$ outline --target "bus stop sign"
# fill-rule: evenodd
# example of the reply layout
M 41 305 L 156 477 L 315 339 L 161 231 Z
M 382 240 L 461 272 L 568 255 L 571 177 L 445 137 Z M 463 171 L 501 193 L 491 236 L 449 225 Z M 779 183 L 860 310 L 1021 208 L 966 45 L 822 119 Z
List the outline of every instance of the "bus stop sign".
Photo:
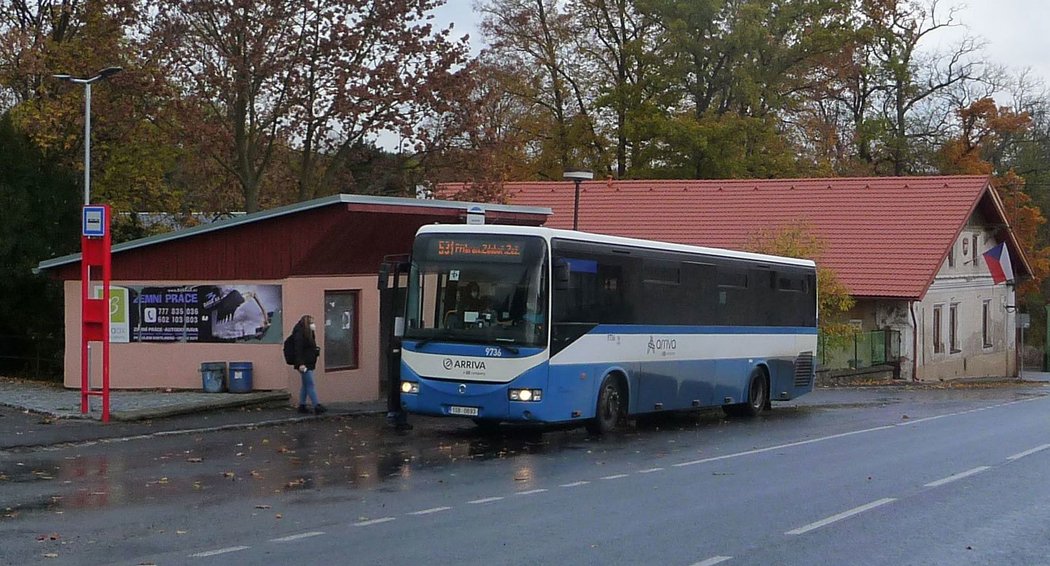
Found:
M 104 206 L 84 206 L 83 209 L 82 235 L 86 237 L 104 237 L 106 234 L 106 227 L 108 224 L 106 221 L 106 210 Z

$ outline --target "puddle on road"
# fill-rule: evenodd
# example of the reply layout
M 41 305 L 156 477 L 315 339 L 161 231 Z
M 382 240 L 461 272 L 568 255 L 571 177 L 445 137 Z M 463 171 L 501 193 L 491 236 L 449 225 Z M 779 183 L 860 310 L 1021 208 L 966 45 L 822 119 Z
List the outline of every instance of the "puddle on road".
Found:
M 453 473 L 462 462 L 505 459 L 569 449 L 574 453 L 596 445 L 582 430 L 541 432 L 537 430 L 511 428 L 487 434 L 458 422 L 419 419 L 416 430 L 403 435 L 393 432 L 380 417 L 335 418 L 238 431 L 162 437 L 124 442 L 113 441 L 49 451 L 4 455 L 0 462 L 0 518 L 12 519 L 32 511 L 54 512 L 186 499 L 199 506 L 234 498 L 254 497 L 263 500 L 284 493 L 315 490 L 332 486 L 364 490 L 381 489 L 395 491 L 409 488 L 409 482 L 442 482 L 448 473 L 422 474 L 426 470 Z M 525 483 L 536 481 L 536 472 L 528 466 L 513 473 L 513 480 Z M 616 445 L 617 437 L 600 441 L 606 445 Z
M 341 417 L 262 428 L 178 436 L 160 436 L 142 440 L 101 442 L 58 450 L 4 455 L 0 462 L 0 522 L 39 511 L 50 512 L 185 500 L 188 505 L 205 506 L 232 499 L 253 499 L 263 503 L 283 494 L 297 493 L 306 498 L 327 487 L 350 488 L 348 498 L 363 497 L 371 490 L 398 491 L 443 483 L 458 474 L 477 473 L 477 469 L 463 467 L 463 463 L 508 460 L 514 465 L 498 468 L 508 482 L 523 488 L 540 483 L 550 469 L 589 458 L 597 463 L 625 449 L 659 458 L 679 449 L 678 439 L 708 434 L 728 424 L 717 410 L 697 414 L 644 421 L 624 432 L 599 439 L 588 436 L 581 428 L 564 429 L 552 428 L 505 427 L 489 434 L 461 421 L 419 418 L 414 431 L 395 434 L 380 417 Z M 765 418 L 776 420 L 806 415 L 806 410 L 790 406 Z

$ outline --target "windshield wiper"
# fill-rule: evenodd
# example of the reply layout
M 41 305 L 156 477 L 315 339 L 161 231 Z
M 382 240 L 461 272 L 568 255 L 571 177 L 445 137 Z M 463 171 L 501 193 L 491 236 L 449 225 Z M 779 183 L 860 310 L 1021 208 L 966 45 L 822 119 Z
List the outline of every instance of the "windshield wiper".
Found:
M 433 337 L 426 338 L 419 338 L 417 339 L 413 338 L 409 338 L 409 340 L 416 340 L 415 347 L 419 348 L 431 342 L 436 339 Z
M 513 339 L 505 338 L 495 338 L 495 340 L 499 346 L 507 350 L 515 355 L 519 354 L 519 349 L 513 346 L 506 344 L 507 341 L 513 343 L 514 341 Z

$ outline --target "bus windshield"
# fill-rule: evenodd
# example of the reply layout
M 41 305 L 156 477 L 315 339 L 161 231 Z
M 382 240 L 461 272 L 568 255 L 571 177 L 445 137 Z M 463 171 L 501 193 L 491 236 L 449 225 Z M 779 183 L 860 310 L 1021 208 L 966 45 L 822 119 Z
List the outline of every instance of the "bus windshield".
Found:
M 428 341 L 435 340 L 480 343 L 513 344 L 536 347 L 546 346 L 548 312 L 547 257 L 545 241 L 540 237 L 474 234 L 422 234 L 415 241 L 408 287 L 405 338 Z

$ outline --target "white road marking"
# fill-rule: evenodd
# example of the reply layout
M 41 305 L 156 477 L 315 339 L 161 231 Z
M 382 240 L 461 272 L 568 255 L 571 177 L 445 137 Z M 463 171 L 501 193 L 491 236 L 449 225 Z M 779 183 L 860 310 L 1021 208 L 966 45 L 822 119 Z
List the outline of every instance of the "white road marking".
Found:
M 545 492 L 549 490 L 545 489 L 540 488 L 542 489 L 535 489 L 526 491 L 518 492 L 517 491 L 516 495 L 530 495 Z
M 623 478 L 628 477 L 628 474 L 616 474 L 614 475 L 606 476 L 599 479 L 608 480 L 619 479 Z
M 918 419 L 914 419 L 903 422 L 898 423 L 894 426 L 907 426 L 940 419 L 954 416 L 958 416 L 963 413 L 949 413 L 951 414 L 946 414 L 929 417 Z
M 192 554 L 188 557 L 197 558 L 208 557 L 245 550 L 251 547 L 248 546 L 237 546 Z
M 988 466 L 981 466 L 972 469 L 925 484 L 925 487 L 936 487 L 983 472 L 991 468 Z
M 715 556 L 693 564 L 692 566 L 712 566 L 733 559 L 729 556 Z
M 655 467 L 657 468 L 652 468 L 638 471 L 638 473 L 642 474 L 646 474 L 655 472 L 662 471 L 665 469 L 661 467 Z
M 1007 460 L 1016 460 L 1036 453 L 1046 449 L 1050 448 L 1050 444 L 1045 444 L 1014 455 L 1008 457 Z
M 892 502 L 897 500 L 894 498 L 884 498 L 846 511 L 815 522 L 796 529 L 785 532 L 786 535 L 800 535 L 850 517 Z
M 560 485 L 560 487 L 567 488 L 575 487 L 585 485 L 591 483 L 588 481 L 576 481 L 578 482 L 574 482 Z
M 287 536 L 285 537 L 270 539 L 270 542 L 275 542 L 279 543 L 288 542 L 324 535 L 326 533 L 318 531 L 313 531 L 315 532 L 310 532 Z
M 373 525 L 388 522 L 396 520 L 394 517 L 385 517 L 381 518 L 361 521 L 356 523 L 353 523 L 352 526 L 361 527 Z
M 491 497 L 473 500 L 468 502 L 468 504 L 480 504 L 492 502 L 497 501 L 504 499 L 504 497 L 499 496 L 495 497 Z
M 424 515 L 451 510 L 452 507 L 447 506 L 443 506 L 407 513 L 409 515 L 417 516 Z
M 866 429 L 833 435 L 807 440 L 758 449 L 703 459 L 673 464 L 674 467 L 681 467 L 711 462 L 768 452 L 840 438 L 881 430 L 892 429 L 891 425 L 882 426 Z

